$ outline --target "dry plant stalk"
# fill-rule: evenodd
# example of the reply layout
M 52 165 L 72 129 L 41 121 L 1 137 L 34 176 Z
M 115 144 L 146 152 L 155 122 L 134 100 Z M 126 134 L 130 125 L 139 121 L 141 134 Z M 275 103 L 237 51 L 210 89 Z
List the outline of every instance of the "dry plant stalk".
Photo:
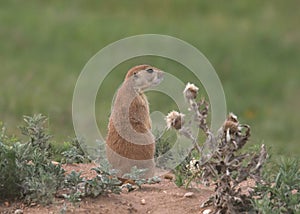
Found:
M 267 157 L 267 152 L 264 144 L 258 152 L 242 152 L 240 151 L 248 141 L 250 136 L 250 126 L 245 124 L 240 124 L 236 116 L 232 113 L 230 113 L 222 126 L 218 131 L 216 135 L 212 134 L 207 123 L 207 117 L 209 108 L 209 104 L 203 99 L 199 102 L 195 102 L 198 93 L 198 89 L 195 85 L 188 83 L 184 91 L 184 95 L 190 106 L 190 111 L 193 119 L 201 130 L 206 134 L 207 138 L 203 145 L 199 146 L 196 138 L 191 134 L 190 121 L 185 124 L 183 119 L 184 115 L 174 111 L 167 116 L 167 125 L 176 129 L 182 135 L 190 139 L 194 144 L 194 149 L 200 153 L 200 160 L 196 161 L 193 160 L 193 164 L 199 169 L 199 175 L 204 184 L 215 187 L 215 191 L 211 198 L 200 206 L 203 207 L 214 206 L 214 213 L 240 213 L 248 211 L 251 207 L 250 195 L 246 194 L 241 191 L 240 184 L 248 179 L 252 179 L 256 182 L 262 182 L 261 171 L 263 165 Z

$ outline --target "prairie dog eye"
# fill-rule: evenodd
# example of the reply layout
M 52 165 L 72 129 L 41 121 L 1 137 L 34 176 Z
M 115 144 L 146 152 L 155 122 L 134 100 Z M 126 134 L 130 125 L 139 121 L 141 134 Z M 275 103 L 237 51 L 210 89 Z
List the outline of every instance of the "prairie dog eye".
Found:
M 151 68 L 149 68 L 145 70 L 149 73 L 153 73 L 153 69 Z

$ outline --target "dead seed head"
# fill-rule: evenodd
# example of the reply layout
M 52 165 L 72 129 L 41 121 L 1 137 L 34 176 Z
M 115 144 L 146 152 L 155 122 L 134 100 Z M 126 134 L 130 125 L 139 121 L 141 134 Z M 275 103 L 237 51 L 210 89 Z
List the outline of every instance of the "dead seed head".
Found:
M 224 126 L 224 131 L 230 130 L 230 133 L 235 133 L 239 131 L 239 126 L 238 126 L 239 124 L 235 122 L 231 121 L 227 121 L 229 120 L 225 121 Z
M 199 161 L 194 158 L 188 163 L 190 164 L 186 165 L 186 168 L 188 168 L 192 174 L 196 174 L 200 172 L 200 166 Z
M 238 123 L 238 120 L 236 115 L 232 113 L 229 113 L 228 118 L 227 116 L 227 121 L 231 121 L 237 123 Z
M 184 119 L 184 114 L 180 113 L 176 111 L 173 111 L 169 113 L 166 117 L 167 129 L 170 129 L 172 127 L 176 129 L 177 130 L 181 129 L 182 125 L 183 126 L 184 121 L 183 117 Z
M 185 97 L 187 98 L 185 99 L 191 100 L 189 99 L 194 99 L 198 96 L 197 95 L 199 88 L 194 85 L 195 84 L 188 83 L 187 84 L 183 92 Z
M 237 133 L 239 130 L 239 122 L 237 118 L 237 116 L 232 113 L 228 113 L 230 114 L 228 115 L 226 121 L 224 122 L 223 129 L 225 131 L 229 130 L 231 134 L 232 133 Z

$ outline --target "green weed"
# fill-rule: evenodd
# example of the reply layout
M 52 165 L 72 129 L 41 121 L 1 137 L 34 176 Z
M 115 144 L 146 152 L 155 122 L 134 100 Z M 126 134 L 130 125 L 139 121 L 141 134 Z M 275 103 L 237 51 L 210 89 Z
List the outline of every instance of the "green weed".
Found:
M 18 197 L 23 199 L 27 203 L 36 202 L 44 204 L 48 204 L 51 203 L 58 188 L 60 187 L 64 180 L 64 171 L 60 165 L 54 165 L 49 157 L 49 152 L 48 154 L 50 136 L 45 126 L 47 119 L 46 117 L 39 114 L 32 117 L 24 116 L 24 124 L 20 128 L 21 131 L 27 139 L 24 143 L 17 142 L 10 146 L 5 145 L 5 142 L 1 143 L 0 152 L 1 178 L 0 176 L 1 198 L 10 197 Z
M 60 154 L 63 156 L 62 161 L 62 162 L 67 163 L 87 163 L 91 161 L 88 157 L 83 148 L 85 144 L 84 145 L 83 139 L 79 139 L 75 138 L 69 143 L 68 144 L 70 145 L 68 149 Z
M 281 213 L 300 213 L 300 207 L 299 203 L 300 199 L 300 163 L 299 159 L 291 158 L 282 158 L 279 163 L 274 166 L 273 173 L 265 175 L 265 183 L 259 183 L 255 188 L 253 193 L 253 197 L 252 201 L 254 206 L 258 212 L 263 214 L 272 213 L 280 214 Z

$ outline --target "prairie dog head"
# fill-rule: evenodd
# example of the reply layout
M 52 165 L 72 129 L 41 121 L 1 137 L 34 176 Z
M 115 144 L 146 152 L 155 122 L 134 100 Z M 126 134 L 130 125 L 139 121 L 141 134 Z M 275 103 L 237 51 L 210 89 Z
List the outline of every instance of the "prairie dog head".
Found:
M 133 84 L 134 89 L 138 91 L 142 91 L 150 87 L 158 85 L 163 79 L 163 73 L 164 72 L 159 69 L 149 65 L 139 65 L 130 69 L 127 74 L 125 80 L 131 79 L 130 80 Z

